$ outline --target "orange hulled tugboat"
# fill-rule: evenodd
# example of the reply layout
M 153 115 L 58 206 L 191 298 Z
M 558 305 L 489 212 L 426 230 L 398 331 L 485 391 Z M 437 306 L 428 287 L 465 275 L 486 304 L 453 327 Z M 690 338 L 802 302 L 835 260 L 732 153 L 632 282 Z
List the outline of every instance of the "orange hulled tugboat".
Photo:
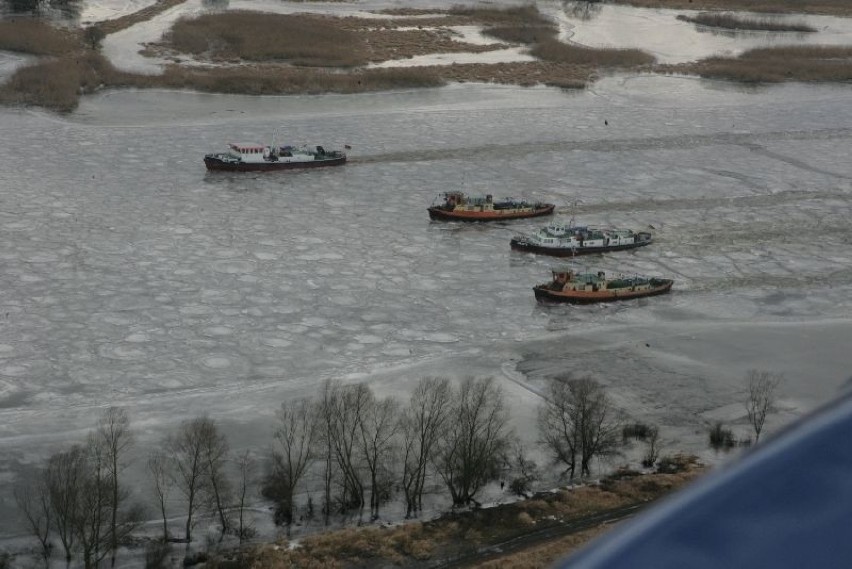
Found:
M 535 298 L 540 302 L 547 302 L 581 304 L 626 300 L 658 295 L 670 292 L 674 280 L 652 277 L 633 276 L 627 277 L 607 278 L 603 270 L 596 273 L 577 273 L 569 269 L 554 269 L 552 281 L 534 287 Z
M 477 197 L 467 196 L 461 192 L 447 192 L 437 197 L 435 202 L 428 210 L 431 219 L 449 221 L 490 221 L 528 218 L 552 214 L 556 205 L 538 202 L 530 202 L 513 198 L 506 198 L 496 201 L 490 194 L 483 197 Z

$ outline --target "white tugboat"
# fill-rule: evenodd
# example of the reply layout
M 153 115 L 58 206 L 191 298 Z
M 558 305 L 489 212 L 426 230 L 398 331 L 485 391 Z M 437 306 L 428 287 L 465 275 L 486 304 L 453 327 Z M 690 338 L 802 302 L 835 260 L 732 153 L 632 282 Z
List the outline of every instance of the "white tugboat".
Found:
M 254 143 L 229 143 L 227 152 L 207 154 L 203 159 L 208 170 L 229 171 L 268 171 L 343 165 L 347 161 L 347 156 L 343 151 L 326 149 L 322 146 L 308 147 L 309 146 L 271 145 L 267 146 Z
M 566 223 L 554 222 L 532 234 L 516 236 L 511 241 L 511 248 L 515 250 L 561 257 L 626 250 L 645 246 L 653 242 L 653 235 L 648 232 L 635 232 L 631 230 L 593 226 L 576 226 L 571 222 Z

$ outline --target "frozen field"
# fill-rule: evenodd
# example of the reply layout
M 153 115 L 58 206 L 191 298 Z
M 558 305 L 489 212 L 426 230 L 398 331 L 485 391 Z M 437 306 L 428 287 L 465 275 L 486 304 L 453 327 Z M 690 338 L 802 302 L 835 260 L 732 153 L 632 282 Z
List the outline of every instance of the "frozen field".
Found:
M 666 452 L 687 450 L 705 455 L 706 427 L 716 420 L 742 421 L 743 377 L 750 367 L 784 373 L 780 411 L 768 419 L 770 430 L 832 397 L 850 377 L 849 347 L 852 336 L 851 119 L 849 87 L 791 85 L 751 91 L 692 79 L 614 76 L 583 92 L 467 85 L 434 90 L 359 95 L 249 98 L 170 92 L 120 92 L 85 99 L 78 113 L 68 117 L 0 109 L 0 236 L 0 511 L 13 511 L 10 490 L 18 474 L 67 442 L 80 440 L 103 407 L 128 406 L 139 435 L 139 455 L 182 420 L 207 412 L 222 423 L 236 449 L 266 447 L 275 409 L 288 396 L 311 395 L 324 377 L 371 382 L 378 393 L 404 396 L 421 375 L 495 375 L 510 395 L 520 437 L 534 441 L 533 419 L 544 377 L 564 372 L 588 373 L 606 385 L 630 418 L 660 424 Z M 426 208 L 440 191 L 455 189 L 556 201 L 564 217 L 575 200 L 577 221 L 656 230 L 657 244 L 634 252 L 581 259 L 592 270 L 673 276 L 674 294 L 611 307 L 537 307 L 530 287 L 546 280 L 556 260 L 509 251 L 510 236 L 544 223 L 534 220 L 502 225 L 463 225 L 429 222 Z M 353 145 L 348 166 L 320 171 L 253 175 L 207 174 L 200 158 L 231 140 L 267 142 L 279 126 L 278 140 Z M 16 532 L 4 514 L 0 533 Z

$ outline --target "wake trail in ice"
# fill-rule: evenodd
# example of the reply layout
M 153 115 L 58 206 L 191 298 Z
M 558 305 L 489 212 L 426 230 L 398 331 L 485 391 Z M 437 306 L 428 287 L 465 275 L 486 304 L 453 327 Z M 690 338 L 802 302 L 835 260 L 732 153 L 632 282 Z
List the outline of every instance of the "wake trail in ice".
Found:
M 769 152 L 762 148 L 761 143 L 788 141 L 849 139 L 852 135 L 852 129 L 842 128 L 805 131 L 782 131 L 758 133 L 727 133 L 723 132 L 703 135 L 690 134 L 660 137 L 646 137 L 576 141 L 535 141 L 503 145 L 489 144 L 471 147 L 442 148 L 392 152 L 352 158 L 350 162 L 357 163 L 417 162 L 422 161 L 456 160 L 461 157 L 486 159 L 491 158 L 506 159 L 506 157 L 545 152 L 560 152 L 581 151 L 611 153 L 618 152 L 660 150 L 684 150 L 717 145 L 740 145 L 767 156 L 807 170 L 838 178 L 848 179 L 845 175 L 815 168 L 793 158 Z
M 535 388 L 526 382 L 524 374 L 516 370 L 518 362 L 514 361 L 504 362 L 501 366 L 501 370 L 504 376 L 511 381 L 526 390 L 538 397 L 546 401 L 547 397 L 546 394 L 542 391 Z
M 647 198 L 611 203 L 582 204 L 557 208 L 556 213 L 563 214 L 580 214 L 611 212 L 634 212 L 640 210 L 669 211 L 679 210 L 706 209 L 716 207 L 749 208 L 775 207 L 782 204 L 818 200 L 835 200 L 848 201 L 852 200 L 852 193 L 839 191 L 801 190 L 787 190 L 776 192 L 742 196 L 722 197 L 696 197 L 661 199 Z

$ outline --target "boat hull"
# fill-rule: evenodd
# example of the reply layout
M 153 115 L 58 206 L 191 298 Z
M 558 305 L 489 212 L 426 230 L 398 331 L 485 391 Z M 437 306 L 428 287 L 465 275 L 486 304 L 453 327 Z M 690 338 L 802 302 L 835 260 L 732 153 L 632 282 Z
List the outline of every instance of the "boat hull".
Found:
M 543 216 L 552 214 L 555 208 L 555 204 L 548 204 L 541 207 L 526 211 L 498 210 L 482 212 L 483 211 L 449 211 L 440 207 L 432 207 L 428 208 L 430 219 L 442 221 L 462 221 L 471 222 L 494 221 L 528 218 Z
M 546 303 L 592 304 L 596 303 L 629 300 L 665 294 L 671 291 L 673 280 L 669 279 L 658 279 L 659 284 L 646 289 L 639 290 L 621 289 L 590 291 L 555 291 L 550 289 L 545 285 L 540 285 L 533 288 L 537 302 Z
M 621 251 L 639 248 L 651 244 L 652 240 L 643 241 L 630 244 L 611 246 L 572 248 L 568 247 L 547 247 L 533 244 L 513 237 L 510 244 L 512 249 L 518 251 L 560 257 L 571 257 L 577 255 L 581 255 Z
M 345 164 L 347 160 L 347 156 L 342 156 L 330 158 L 305 161 L 298 161 L 286 162 L 282 161 L 272 162 L 256 162 L 258 163 L 235 161 L 233 162 L 225 161 L 213 156 L 205 156 L 204 162 L 208 170 L 215 171 L 242 172 L 261 172 L 300 169 L 336 166 Z

